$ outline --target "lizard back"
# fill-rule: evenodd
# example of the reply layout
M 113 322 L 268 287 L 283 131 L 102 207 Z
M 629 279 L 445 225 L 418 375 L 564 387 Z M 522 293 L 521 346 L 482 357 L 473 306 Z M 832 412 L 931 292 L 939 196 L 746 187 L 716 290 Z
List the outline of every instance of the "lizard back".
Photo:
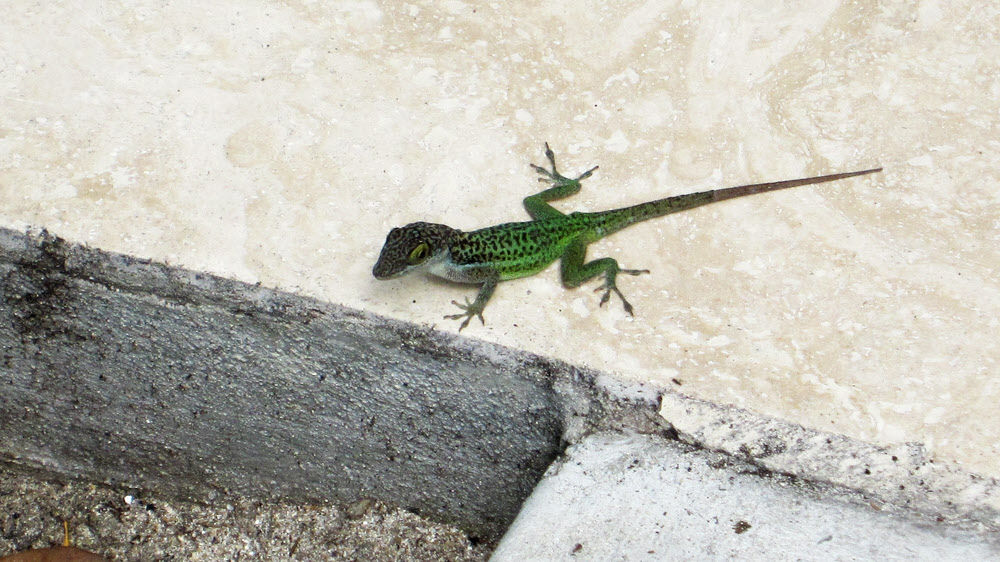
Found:
M 591 226 L 584 214 L 575 214 L 524 222 L 506 223 L 465 233 L 451 246 L 451 257 L 454 265 L 467 268 L 488 267 L 496 269 L 503 280 L 513 279 L 532 275 L 544 269 L 563 255 L 567 246 Z

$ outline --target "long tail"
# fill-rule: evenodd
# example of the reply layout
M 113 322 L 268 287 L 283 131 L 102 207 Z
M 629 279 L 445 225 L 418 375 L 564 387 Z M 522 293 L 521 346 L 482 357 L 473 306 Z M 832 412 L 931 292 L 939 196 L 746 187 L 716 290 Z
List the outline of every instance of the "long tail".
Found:
M 599 239 L 635 223 L 708 204 L 745 196 L 801 186 L 828 182 L 882 171 L 880 167 L 871 169 L 783 181 L 753 184 L 720 189 L 675 196 L 640 204 L 630 207 L 593 213 L 589 213 L 595 221 L 595 230 Z

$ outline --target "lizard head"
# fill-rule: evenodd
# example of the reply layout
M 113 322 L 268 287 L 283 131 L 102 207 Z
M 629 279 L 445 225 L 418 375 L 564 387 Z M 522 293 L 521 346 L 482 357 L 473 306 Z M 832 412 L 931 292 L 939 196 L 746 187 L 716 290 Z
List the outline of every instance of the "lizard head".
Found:
M 394 278 L 437 263 L 446 258 L 449 242 L 461 232 L 445 225 L 422 222 L 417 222 L 390 230 L 373 271 L 374 277 L 381 280 Z

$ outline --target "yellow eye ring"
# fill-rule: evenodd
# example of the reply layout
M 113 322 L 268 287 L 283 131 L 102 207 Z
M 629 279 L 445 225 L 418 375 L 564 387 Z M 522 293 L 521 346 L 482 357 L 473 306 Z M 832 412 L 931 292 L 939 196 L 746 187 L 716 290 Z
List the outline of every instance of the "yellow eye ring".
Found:
M 416 265 L 426 260 L 429 255 L 429 245 L 424 242 L 416 246 L 410 253 L 407 260 L 410 265 Z

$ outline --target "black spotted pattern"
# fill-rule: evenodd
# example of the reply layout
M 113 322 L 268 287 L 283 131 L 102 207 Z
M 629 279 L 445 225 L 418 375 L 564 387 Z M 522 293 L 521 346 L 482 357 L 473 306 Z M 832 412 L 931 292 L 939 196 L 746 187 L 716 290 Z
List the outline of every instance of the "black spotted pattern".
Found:
M 484 266 L 499 271 L 502 281 L 532 275 L 540 271 L 561 257 L 569 244 L 588 228 L 587 220 L 581 213 L 534 221 L 502 224 L 462 234 L 451 245 L 451 257 L 454 264 L 459 267 L 478 268 Z

